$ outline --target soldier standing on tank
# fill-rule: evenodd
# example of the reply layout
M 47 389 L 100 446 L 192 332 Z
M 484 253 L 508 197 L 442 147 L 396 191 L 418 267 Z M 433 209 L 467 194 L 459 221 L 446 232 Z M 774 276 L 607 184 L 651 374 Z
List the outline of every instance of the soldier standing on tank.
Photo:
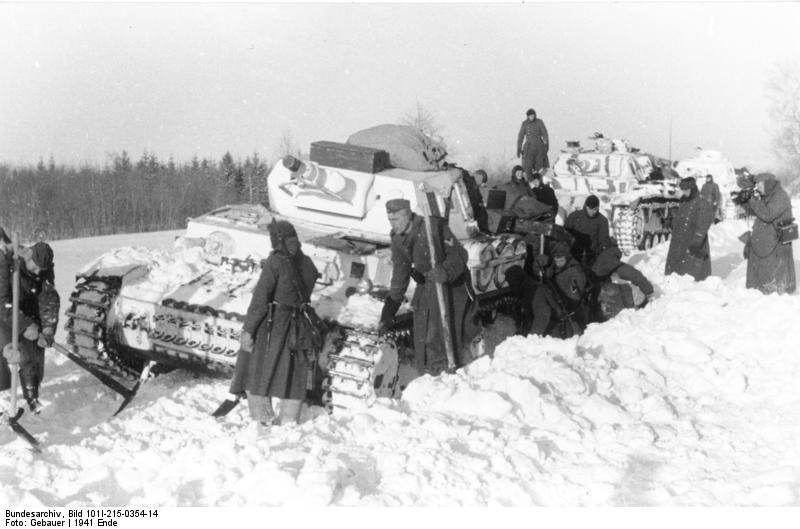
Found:
M 544 122 L 538 118 L 534 109 L 529 109 L 526 114 L 526 118 L 522 123 L 518 134 L 517 143 L 517 157 L 521 159 L 521 163 L 524 170 L 524 174 L 529 178 L 535 172 L 539 172 L 549 167 L 548 153 L 549 143 L 548 133 Z
M 15 264 L 19 266 L 20 274 L 19 330 L 19 374 L 24 397 L 31 411 L 38 413 L 41 407 L 39 399 L 39 389 L 44 373 L 44 350 L 53 344 L 60 305 L 60 299 L 54 285 L 53 251 L 47 243 L 38 242 L 31 247 L 23 249 L 15 259 L 10 253 L 7 246 L 8 238 L 4 231 L 0 237 L 6 247 L 3 253 L 0 275 L 0 344 L 6 357 L 10 352 L 12 337 L 12 319 L 13 273 Z M 0 370 L 0 391 L 9 388 L 12 374 L 5 362 Z
M 305 393 L 309 364 L 313 359 L 311 333 L 301 311 L 308 302 L 319 274 L 312 260 L 301 251 L 301 245 L 293 225 L 286 221 L 275 221 L 269 225 L 272 252 L 262 263 L 261 274 L 253 293 L 241 335 L 239 356 L 229 392 L 236 395 L 246 392 L 251 417 L 264 427 L 274 423 L 298 422 Z M 271 402 L 272 396 L 281 399 L 280 417 L 276 419 Z
M 437 266 L 432 267 L 423 218 L 411 212 L 409 200 L 395 199 L 386 203 L 387 214 L 391 225 L 391 244 L 393 268 L 390 289 L 382 311 L 379 328 L 381 332 L 390 329 L 412 277 L 417 283 L 412 302 L 413 309 L 413 336 L 416 366 L 419 372 L 436 375 L 447 369 L 447 360 L 442 329 L 442 312 L 437 299 L 435 284 L 442 284 L 449 322 L 444 322 L 450 326 L 456 366 L 463 366 L 471 360 L 471 345 L 480 333 L 477 299 L 472 288 L 470 274 L 466 264 L 467 253 L 452 233 L 444 220 L 436 217 L 431 218 Z

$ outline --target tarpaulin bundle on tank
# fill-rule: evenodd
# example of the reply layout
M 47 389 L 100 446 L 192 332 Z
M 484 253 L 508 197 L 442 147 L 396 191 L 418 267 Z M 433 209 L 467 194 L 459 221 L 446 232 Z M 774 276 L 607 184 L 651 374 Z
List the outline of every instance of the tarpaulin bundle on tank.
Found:
M 414 171 L 431 171 L 441 169 L 446 155 L 445 146 L 412 126 L 385 124 L 366 129 L 355 133 L 348 138 L 347 143 L 353 145 L 378 149 L 388 152 L 391 166 Z

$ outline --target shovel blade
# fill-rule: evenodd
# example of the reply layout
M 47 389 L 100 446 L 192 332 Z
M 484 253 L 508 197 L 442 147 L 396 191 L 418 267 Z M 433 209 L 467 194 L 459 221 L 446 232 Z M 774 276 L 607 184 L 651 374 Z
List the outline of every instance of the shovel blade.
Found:
M 41 453 L 41 449 L 38 440 L 23 427 L 18 421 L 24 412 L 23 408 L 18 408 L 18 409 L 14 417 L 9 416 L 8 421 L 9 425 L 14 432 L 28 443 L 33 451 L 37 453 Z

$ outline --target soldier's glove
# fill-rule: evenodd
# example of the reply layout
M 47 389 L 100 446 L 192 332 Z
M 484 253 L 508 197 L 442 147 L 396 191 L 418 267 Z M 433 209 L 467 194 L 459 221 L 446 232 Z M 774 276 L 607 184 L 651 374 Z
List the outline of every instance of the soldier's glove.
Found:
M 23 337 L 30 341 L 36 341 L 39 336 L 39 332 L 38 327 L 35 323 L 31 323 L 23 332 Z
M 240 338 L 240 347 L 242 351 L 248 352 L 252 352 L 254 341 L 252 336 L 249 332 L 242 330 Z
M 426 279 L 438 283 L 446 283 L 448 280 L 448 275 L 446 270 L 440 266 L 436 266 L 425 274 Z
M 16 350 L 13 346 L 13 343 L 9 343 L 3 347 L 2 354 L 4 356 L 9 364 L 18 364 L 20 361 L 20 357 L 18 347 Z
M 378 327 L 378 333 L 381 334 L 385 333 L 394 323 L 394 318 L 400 307 L 400 302 L 395 300 L 391 297 L 387 297 L 384 302 L 384 305 L 382 310 Z
M 39 335 L 37 342 L 37 345 L 42 348 L 47 348 L 52 346 L 54 342 L 54 335 L 55 333 L 53 327 L 44 327 Z

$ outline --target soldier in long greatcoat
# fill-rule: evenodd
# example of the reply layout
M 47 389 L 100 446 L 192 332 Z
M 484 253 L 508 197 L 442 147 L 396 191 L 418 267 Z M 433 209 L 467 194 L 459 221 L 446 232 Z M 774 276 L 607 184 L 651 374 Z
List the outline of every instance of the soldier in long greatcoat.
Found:
M 665 276 L 674 273 L 691 275 L 695 280 L 700 281 L 711 275 L 711 262 L 708 238 L 708 231 L 714 220 L 714 207 L 700 196 L 694 178 L 688 177 L 681 180 L 679 186 L 683 195 L 676 215 L 672 221 L 670 244 L 665 267 Z
M 305 394 L 309 364 L 313 359 L 312 332 L 302 313 L 303 305 L 308 303 L 319 273 L 311 259 L 303 253 L 294 227 L 287 221 L 276 221 L 269 225 L 273 251 L 263 263 L 260 277 L 254 290 L 241 335 L 241 348 L 230 392 L 238 395 L 245 390 L 252 418 L 266 426 L 275 420 L 270 397 L 281 398 L 281 423 L 297 421 Z
M 472 342 L 480 334 L 480 325 L 477 320 L 478 307 L 466 261 L 467 253 L 454 236 L 443 219 L 431 217 L 437 266 L 432 267 L 428 242 L 423 218 L 412 213 L 409 201 L 401 199 L 387 201 L 386 207 L 392 229 L 391 244 L 393 269 L 390 288 L 381 317 L 381 328 L 385 329 L 391 326 L 412 278 L 417 282 L 412 302 L 414 346 L 417 369 L 422 373 L 436 375 L 448 368 L 442 329 L 442 320 L 435 287 L 436 283 L 442 284 L 450 327 L 456 366 L 463 366 L 471 360 L 469 353 Z
M 534 109 L 529 109 L 526 114 L 526 118 L 522 123 L 518 134 L 517 143 L 517 155 L 521 160 L 524 171 L 526 177 L 530 178 L 534 172 L 540 172 L 544 169 L 549 168 L 549 162 L 547 153 L 549 146 L 549 139 L 547 129 L 543 121 L 538 119 Z
M 753 196 L 745 205 L 746 210 L 755 217 L 752 232 L 748 245 L 746 255 L 748 259 L 746 287 L 758 289 L 765 293 L 793 293 L 796 285 L 792 243 L 781 244 L 778 238 L 778 224 L 789 223 L 793 220 L 791 201 L 773 174 L 769 173 L 762 173 L 755 176 L 760 196 Z

